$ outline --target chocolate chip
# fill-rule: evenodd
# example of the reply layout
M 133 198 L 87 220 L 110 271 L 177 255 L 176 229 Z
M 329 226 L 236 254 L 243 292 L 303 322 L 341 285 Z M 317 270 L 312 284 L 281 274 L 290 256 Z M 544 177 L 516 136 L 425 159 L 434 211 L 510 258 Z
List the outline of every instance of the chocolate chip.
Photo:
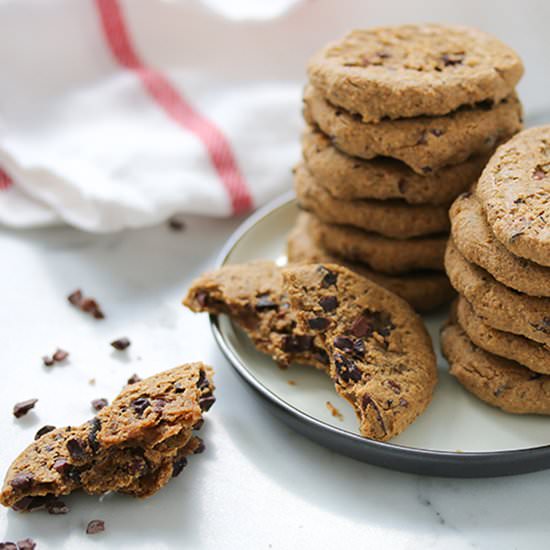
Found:
M 176 216 L 172 216 L 168 221 L 168 226 L 171 230 L 179 232 L 185 230 L 186 226 L 184 221 Z
M 278 309 L 278 305 L 269 298 L 269 294 L 263 294 L 258 296 L 256 301 L 255 308 L 257 311 L 274 310 Z
M 456 53 L 442 54 L 441 59 L 446 67 L 448 66 L 452 66 L 462 64 L 462 63 L 464 59 L 464 52 L 460 52 Z
M 138 416 L 141 416 L 147 408 L 151 406 L 149 399 L 143 397 L 139 397 L 130 404 Z
M 88 442 L 93 451 L 96 452 L 98 451 L 100 445 L 97 439 L 97 434 L 101 429 L 101 422 L 99 418 L 95 417 L 89 422 L 90 426 L 90 430 L 88 434 Z
M 53 355 L 52 358 L 55 362 L 61 362 L 65 360 L 69 355 L 69 352 L 66 351 L 60 348 L 58 348 Z
M 525 199 L 520 197 L 520 198 L 515 199 L 513 202 L 515 204 L 523 204 L 525 203 Z
M 13 408 L 13 414 L 17 419 L 25 415 L 32 409 L 33 409 L 38 400 L 39 399 L 30 399 L 15 404 Z
M 362 339 L 358 339 L 354 342 L 353 347 L 353 354 L 359 357 L 363 357 L 365 353 L 365 347 L 364 342 Z
M 401 194 L 404 194 L 408 186 L 408 182 L 406 179 L 402 178 L 398 181 L 398 188 Z
M 544 317 L 541 321 L 541 322 L 537 324 L 531 323 L 529 324 L 537 331 L 546 334 L 550 335 L 550 317 Z
M 108 405 L 108 400 L 104 398 L 99 398 L 91 401 L 91 405 L 92 407 L 95 411 L 99 411 Z
M 408 407 L 409 403 L 408 402 L 405 398 L 400 398 L 399 401 L 399 405 L 403 407 Z
M 17 546 L 18 550 L 33 550 L 36 548 L 36 544 L 34 540 L 30 538 L 28 538 L 21 540 L 17 541 Z
M 110 345 L 117 350 L 121 351 L 127 349 L 131 344 L 130 340 L 126 337 L 122 337 L 111 342 Z
M 349 352 L 353 350 L 353 345 L 354 343 L 352 339 L 348 337 L 342 336 L 338 336 L 333 340 L 333 344 L 336 348 Z
M 57 458 L 54 463 L 53 468 L 57 473 L 64 475 L 66 475 L 73 467 L 66 459 L 62 458 Z
M 96 534 L 104 531 L 105 529 L 105 522 L 102 520 L 91 520 L 88 524 L 86 528 L 86 534 Z
M 204 452 L 205 450 L 205 445 L 202 439 L 198 438 L 196 439 L 199 439 L 199 444 L 195 450 L 194 450 L 193 454 L 200 454 Z
M 428 166 L 425 166 L 421 168 L 422 172 L 426 174 L 431 173 L 433 171 L 432 167 Z
M 370 407 L 375 411 L 375 415 L 378 422 L 385 435 L 387 433 L 384 421 L 378 406 L 374 400 L 366 393 L 363 397 L 362 402 L 363 408 L 366 409 Z
M 316 330 L 325 330 L 330 324 L 330 320 L 322 317 L 316 317 L 308 320 L 308 325 L 311 329 Z
M 37 440 L 44 435 L 54 430 L 55 430 L 55 426 L 51 425 L 46 425 L 42 427 L 35 433 L 34 440 Z
M 386 383 L 387 386 L 391 388 L 394 393 L 397 394 L 401 393 L 401 386 L 397 383 L 392 380 L 387 380 Z
M 71 304 L 76 306 L 80 306 L 81 303 L 83 298 L 83 295 L 81 290 L 77 289 L 69 295 L 67 299 Z
M 208 395 L 210 396 L 206 396 L 199 399 L 199 405 L 202 411 L 208 411 L 216 401 L 215 397 L 212 395 Z
M 210 384 L 209 383 L 208 379 L 204 370 L 200 370 L 199 373 L 199 377 L 196 386 L 197 387 L 201 389 L 208 388 Z
M 431 128 L 430 133 L 436 137 L 441 137 L 444 133 L 444 131 L 439 129 L 432 129 Z
M 533 179 L 540 180 L 544 179 L 546 176 L 546 172 L 543 166 L 539 165 L 537 165 L 534 170 L 532 175 Z
M 83 442 L 77 438 L 72 438 L 67 441 L 66 446 L 69 453 L 72 459 L 77 461 L 85 458 L 86 454 Z
M 313 358 L 325 365 L 328 365 L 330 361 L 328 355 L 325 350 L 321 349 L 322 348 L 315 347 L 314 349 Z
M 385 312 L 372 311 L 365 309 L 361 315 L 353 322 L 350 332 L 357 337 L 369 337 L 375 332 L 384 337 L 389 336 L 391 332 L 395 327 L 391 321 L 391 318 L 389 314 Z
M 205 291 L 200 291 L 196 293 L 195 298 L 200 307 L 205 308 L 208 304 L 208 295 Z
M 200 418 L 192 427 L 193 430 L 200 430 L 202 427 L 204 423 L 204 419 Z
M 51 501 L 47 502 L 45 506 L 48 513 L 52 515 L 61 515 L 66 514 L 70 511 L 68 506 L 62 501 L 58 499 L 52 499 Z
M 330 312 L 335 310 L 338 306 L 338 301 L 336 296 L 324 296 L 326 297 L 322 297 L 319 301 L 319 304 L 325 312 Z
M 5 542 L 0 542 L 0 550 L 17 550 L 17 548 L 16 544 L 12 542 L 7 541 Z
M 27 496 L 14 503 L 12 507 L 13 510 L 18 512 L 27 511 L 33 511 L 37 510 L 41 508 L 41 506 L 37 506 L 36 502 L 36 498 Z
M 325 273 L 321 283 L 322 288 L 327 288 L 333 285 L 336 285 L 338 274 L 329 270 L 325 267 L 321 265 L 318 270 Z
M 352 381 L 358 382 L 362 376 L 361 372 L 353 360 L 339 353 L 334 354 L 335 367 L 339 377 L 341 379 L 346 383 Z
M 187 464 L 187 460 L 184 456 L 183 458 L 175 460 L 173 463 L 173 466 L 172 477 L 177 477 L 182 471 Z
M 142 380 L 141 378 L 138 374 L 134 373 L 127 381 L 127 384 L 131 385 L 141 381 Z
M 33 474 L 29 473 L 19 473 L 11 480 L 10 484 L 13 489 L 25 491 L 31 488 L 34 480 Z
M 185 392 L 185 388 L 182 386 L 180 382 L 176 382 L 174 385 L 174 391 L 176 394 L 183 393 Z
M 81 290 L 76 290 L 68 296 L 68 301 L 73 305 L 78 308 L 82 311 L 91 315 L 97 319 L 104 319 L 105 316 L 96 300 L 89 298 L 85 298 Z
M 166 404 L 166 400 L 159 398 L 158 398 L 153 401 L 153 411 L 156 412 L 161 412 L 164 408 Z
M 283 351 L 290 353 L 299 353 L 311 350 L 313 345 L 314 337 L 310 335 L 291 334 L 293 335 L 286 335 L 283 340 L 282 345 Z
M 44 365 L 47 366 L 53 366 L 54 364 L 54 359 L 48 356 L 43 356 L 42 359 Z

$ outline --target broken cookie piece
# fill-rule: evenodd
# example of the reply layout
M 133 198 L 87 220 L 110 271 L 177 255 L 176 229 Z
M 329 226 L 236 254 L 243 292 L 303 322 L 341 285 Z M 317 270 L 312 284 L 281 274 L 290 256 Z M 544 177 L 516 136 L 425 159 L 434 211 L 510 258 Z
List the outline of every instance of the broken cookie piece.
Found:
M 212 376 L 212 369 L 201 363 L 191 363 L 172 369 L 125 387 L 113 403 L 101 409 L 93 419 L 80 426 L 58 428 L 45 433 L 25 449 L 14 461 L 7 472 L 0 497 L 0 503 L 20 511 L 30 511 L 42 508 L 57 497 L 81 488 L 89 494 L 102 494 L 109 491 L 118 491 L 141 497 L 151 496 L 167 483 L 171 477 L 179 474 L 186 462 L 186 457 L 204 450 L 202 442 L 194 433 L 203 423 L 203 415 L 214 403 Z

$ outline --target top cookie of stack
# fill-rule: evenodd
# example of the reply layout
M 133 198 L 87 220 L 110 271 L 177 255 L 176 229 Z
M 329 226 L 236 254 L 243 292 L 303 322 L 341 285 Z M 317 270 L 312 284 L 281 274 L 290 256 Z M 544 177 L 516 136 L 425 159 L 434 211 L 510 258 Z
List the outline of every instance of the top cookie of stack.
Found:
M 443 270 L 443 252 L 449 229 L 448 207 L 456 197 L 475 182 L 495 148 L 521 129 L 521 106 L 514 89 L 523 72 L 521 60 L 510 48 L 486 33 L 463 27 L 436 25 L 407 25 L 354 31 L 341 40 L 326 47 L 311 60 L 308 69 L 309 81 L 304 93 L 304 117 L 308 125 L 303 137 L 303 163 L 295 170 L 295 183 L 299 205 L 311 215 L 303 215 L 289 242 L 289 260 L 325 261 L 323 255 L 346 260 L 359 270 L 371 269 L 380 284 L 398 292 L 418 309 L 425 310 L 449 300 L 450 289 Z M 432 299 L 427 302 L 410 291 L 429 285 Z

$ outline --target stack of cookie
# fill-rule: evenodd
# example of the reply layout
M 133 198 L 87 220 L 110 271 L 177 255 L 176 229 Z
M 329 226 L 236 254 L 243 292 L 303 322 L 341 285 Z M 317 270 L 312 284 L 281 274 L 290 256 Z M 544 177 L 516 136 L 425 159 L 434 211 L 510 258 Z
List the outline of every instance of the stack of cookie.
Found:
M 459 197 L 451 208 L 452 235 L 446 251 L 445 264 L 451 283 L 460 294 L 450 322 L 442 331 L 442 348 L 451 366 L 451 373 L 470 391 L 486 402 L 510 412 L 550 414 L 548 395 L 550 384 L 550 125 L 524 131 L 499 148 L 483 172 L 474 190 Z
M 295 169 L 295 186 L 299 205 L 304 211 L 289 239 L 288 253 L 290 261 L 336 261 L 358 271 L 405 298 L 418 310 L 427 311 L 451 299 L 452 291 L 444 272 L 443 257 L 449 230 L 448 207 L 456 197 L 474 183 L 496 147 L 521 129 L 521 106 L 513 89 L 524 71 L 520 59 L 510 48 L 486 34 L 467 28 L 436 25 L 408 26 L 353 31 L 339 42 L 330 45 L 313 58 L 309 65 L 309 82 L 304 93 L 304 116 L 308 125 L 303 137 L 303 162 Z

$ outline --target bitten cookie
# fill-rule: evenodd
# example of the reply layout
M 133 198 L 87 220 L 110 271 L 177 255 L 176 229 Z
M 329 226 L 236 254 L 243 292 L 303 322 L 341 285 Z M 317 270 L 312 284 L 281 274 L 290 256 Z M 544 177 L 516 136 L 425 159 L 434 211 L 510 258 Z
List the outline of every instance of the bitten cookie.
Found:
M 535 263 L 512 254 L 497 240 L 487 224 L 482 207 L 472 194 L 464 194 L 455 201 L 450 210 L 453 240 L 457 248 L 467 260 L 481 267 L 490 273 L 496 280 L 509 287 L 532 296 L 543 296 L 550 297 L 550 268 L 541 266 Z
M 486 154 L 491 153 L 499 143 L 509 138 L 522 129 L 522 112 L 521 105 L 515 95 L 511 95 L 489 109 L 482 107 L 465 108 L 449 114 L 444 117 L 423 117 L 395 120 L 384 120 L 375 124 L 367 124 L 359 120 L 350 113 L 327 102 L 318 91 L 310 86 L 304 91 L 304 117 L 310 125 L 316 124 L 332 141 L 335 147 L 350 155 L 368 159 L 380 156 L 395 158 L 405 163 L 418 174 L 428 174 L 438 170 L 445 166 L 462 163 L 473 155 Z
M 192 433 L 203 425 L 202 413 L 210 408 L 215 400 L 213 395 L 212 370 L 201 363 L 191 363 L 159 374 L 126 387 L 112 403 L 101 410 L 96 417 L 81 426 L 59 428 L 45 434 L 30 445 L 17 457 L 8 470 L 0 498 L 0 502 L 19 511 L 30 511 L 46 506 L 54 498 L 81 488 L 89 494 L 100 494 L 110 491 L 118 491 L 141 497 L 151 496 L 168 482 L 171 477 L 178 475 L 186 463 L 186 456 L 203 451 L 204 447 L 200 439 Z
M 388 158 L 377 158 L 366 160 L 341 153 L 324 134 L 309 126 L 302 135 L 302 149 L 305 165 L 312 175 L 334 198 L 347 201 L 361 199 L 401 199 L 410 204 L 448 205 L 461 193 L 467 191 L 478 178 L 488 160 L 489 155 L 480 155 L 472 157 L 457 165 L 444 167 L 436 172 L 420 175 L 414 172 L 402 162 Z
M 304 213 L 307 218 L 306 230 L 317 245 L 324 249 L 345 259 L 364 263 L 375 271 L 390 274 L 399 274 L 424 269 L 443 270 L 443 259 L 448 235 L 438 236 L 419 237 L 405 240 L 391 239 L 348 226 L 327 224 L 319 220 L 310 214 Z
M 512 253 L 544 266 L 550 267 L 550 125 L 527 129 L 499 148 L 487 165 L 480 178 L 476 190 L 486 214 L 489 225 L 498 240 Z
M 442 272 L 424 271 L 393 276 L 374 271 L 359 263 L 346 261 L 329 252 L 322 248 L 313 241 L 306 230 L 308 213 L 301 213 L 296 224 L 290 234 L 287 243 L 287 253 L 289 262 L 302 263 L 335 263 L 343 266 L 387 289 L 406 300 L 413 308 L 420 312 L 429 312 L 449 302 L 455 294 L 446 275 Z
M 384 118 L 391 119 L 424 115 L 445 115 L 464 105 L 471 105 L 481 102 L 497 103 L 510 94 L 523 74 L 523 67 L 520 59 L 512 49 L 490 35 L 471 28 L 434 24 L 422 25 L 406 25 L 353 31 L 342 39 L 329 45 L 313 57 L 308 66 L 308 74 L 312 83 L 333 103 L 360 114 L 365 122 L 377 122 Z
M 447 247 L 445 258 L 445 267 L 451 283 L 455 289 L 467 299 L 478 316 L 493 328 L 521 335 L 538 342 L 550 345 L 550 298 L 531 297 L 508 288 L 497 281 L 488 273 L 479 267 L 467 261 L 456 248 L 451 238 Z
M 208 312 L 214 314 L 227 314 L 242 327 L 259 350 L 271 356 L 280 366 L 285 367 L 294 362 L 324 369 L 327 365 L 328 359 L 323 349 L 318 347 L 312 335 L 296 330 L 296 322 L 287 297 L 282 287 L 282 277 L 280 269 L 273 261 L 254 261 L 243 264 L 229 265 L 202 275 L 193 282 L 183 303 L 194 312 Z
M 447 209 L 441 206 L 419 205 L 409 205 L 402 201 L 387 201 L 367 200 L 345 201 L 336 199 L 313 178 L 303 164 L 295 168 L 294 183 L 299 205 L 305 210 L 312 212 L 324 222 L 335 224 L 355 226 L 367 231 L 372 231 L 391 238 L 402 239 L 444 232 L 448 230 L 450 224 Z
M 338 393 L 352 404 L 360 423 L 360 431 L 365 437 L 386 441 L 402 432 L 429 404 L 437 379 L 436 361 L 429 336 L 421 320 L 405 301 L 374 283 L 341 266 L 333 264 L 318 265 L 290 266 L 283 270 L 284 286 L 296 315 L 299 329 L 317 334 L 330 359 L 330 374 Z
M 492 406 L 497 407 L 507 412 L 519 414 L 537 414 L 546 415 L 550 414 L 550 376 L 535 373 L 517 363 L 484 351 L 472 343 L 458 324 L 448 324 L 442 331 L 441 338 L 442 350 L 450 365 L 450 373 L 470 392 Z
M 550 374 L 550 348 L 543 344 L 528 339 L 522 336 L 498 330 L 491 327 L 475 314 L 474 310 L 464 297 L 460 296 L 457 302 L 456 315 L 458 323 L 475 345 L 489 352 L 518 362 L 533 371 L 545 374 Z

